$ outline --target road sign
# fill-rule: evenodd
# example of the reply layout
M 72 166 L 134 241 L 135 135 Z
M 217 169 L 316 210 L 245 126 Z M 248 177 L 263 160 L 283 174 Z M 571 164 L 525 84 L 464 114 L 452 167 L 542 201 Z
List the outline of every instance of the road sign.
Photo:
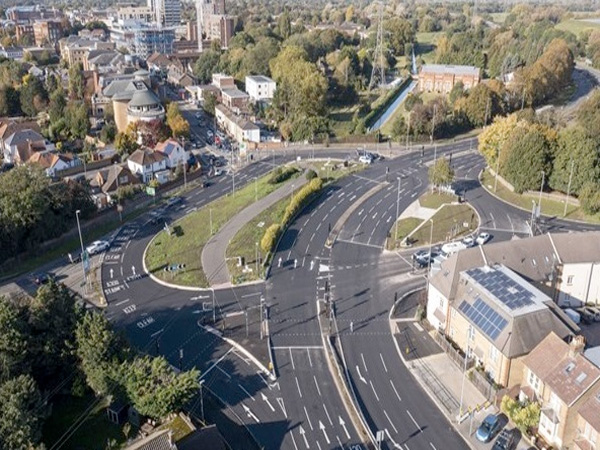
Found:
M 146 191 L 147 195 L 151 196 L 155 196 L 156 194 L 156 190 L 155 188 L 150 186 L 146 186 Z
M 90 268 L 90 264 L 89 255 L 86 249 L 84 251 L 82 254 L 82 259 L 84 271 L 87 274 L 89 272 Z

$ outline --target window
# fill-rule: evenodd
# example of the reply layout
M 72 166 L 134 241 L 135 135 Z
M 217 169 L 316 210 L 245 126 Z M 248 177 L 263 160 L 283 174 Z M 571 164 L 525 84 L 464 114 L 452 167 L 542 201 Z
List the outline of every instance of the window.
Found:
M 553 392 L 552 391 L 549 401 L 550 407 L 554 410 L 557 415 L 559 415 L 561 406 L 561 402 L 557 395 Z
M 491 345 L 489 354 L 490 356 L 490 360 L 495 363 L 498 361 L 499 352 L 498 351 L 496 347 L 492 346 Z
M 539 393 L 540 389 L 540 384 L 541 386 L 540 379 L 529 369 L 528 368 L 529 373 L 528 380 L 528 384 L 533 388 L 536 393 Z
M 573 277 L 573 275 L 569 275 L 567 279 L 567 285 L 570 286 L 573 284 L 574 275 Z
M 473 326 L 471 325 L 469 325 L 468 330 L 468 339 L 472 341 L 475 337 L 475 330 Z
M 585 422 L 585 426 L 582 435 L 589 441 L 593 443 L 595 443 L 597 439 L 598 435 L 596 430 L 587 422 Z
M 545 436 L 551 440 L 554 436 L 555 425 L 552 422 L 545 414 L 541 414 L 540 417 L 540 430 Z

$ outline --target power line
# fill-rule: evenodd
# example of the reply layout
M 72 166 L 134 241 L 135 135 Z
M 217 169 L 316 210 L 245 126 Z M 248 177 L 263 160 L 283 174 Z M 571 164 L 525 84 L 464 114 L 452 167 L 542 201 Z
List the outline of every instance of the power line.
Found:
M 382 86 L 385 84 L 385 61 L 384 56 L 383 33 L 383 3 L 379 3 L 377 32 L 376 43 L 373 60 L 373 66 L 369 86 L 370 91 L 376 83 L 377 78 Z

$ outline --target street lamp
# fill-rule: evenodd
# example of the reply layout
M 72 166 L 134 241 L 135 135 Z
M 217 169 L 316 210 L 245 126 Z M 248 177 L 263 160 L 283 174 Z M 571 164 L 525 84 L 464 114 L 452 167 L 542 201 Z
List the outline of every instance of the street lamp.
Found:
M 541 212 L 541 207 L 542 197 L 542 193 L 545 181 L 545 171 L 543 170 L 541 171 L 542 175 L 542 179 L 540 187 L 539 198 L 539 202 L 538 202 L 540 214 Z
M 255 185 L 255 202 L 257 202 L 257 179 L 258 181 L 257 177 L 254 177 Z
M 402 177 L 400 176 L 399 175 L 398 180 L 397 198 L 396 219 L 396 224 L 395 243 L 398 239 L 398 230 L 399 210 L 399 205 L 400 197 L 401 183 Z
M 433 227 L 434 223 L 432 219 L 428 219 L 431 223 L 430 231 L 429 248 L 428 262 L 427 273 L 427 286 L 426 291 L 428 295 L 429 292 L 429 284 L 431 268 L 432 252 L 433 229 Z
M 76 210 L 76 217 L 79 236 L 81 248 L 81 258 L 82 268 L 83 274 L 84 284 L 87 290 L 87 278 L 86 274 L 84 258 L 85 258 L 85 251 L 83 245 L 82 235 L 79 218 L 80 210 Z

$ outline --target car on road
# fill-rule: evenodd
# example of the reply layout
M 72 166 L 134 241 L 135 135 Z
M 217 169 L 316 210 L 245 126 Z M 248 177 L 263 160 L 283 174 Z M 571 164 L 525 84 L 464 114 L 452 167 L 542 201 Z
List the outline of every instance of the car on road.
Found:
M 203 188 L 207 188 L 207 187 L 211 186 L 211 182 L 207 180 L 202 182 L 202 186 Z
M 107 250 L 110 246 L 110 244 L 106 241 L 102 240 L 98 240 L 93 242 L 89 246 L 85 247 L 87 252 L 90 256 Z
M 214 173 L 214 176 L 221 176 L 223 173 L 224 172 L 220 169 L 216 169 Z
M 207 132 L 206 133 L 209 138 L 212 138 L 214 135 L 212 131 L 211 130 L 207 130 Z
M 52 280 L 54 277 L 53 275 L 47 272 L 40 272 L 32 274 L 32 280 L 36 285 L 40 285 L 45 284 Z
M 167 207 L 171 207 L 174 206 L 183 202 L 183 198 L 179 196 L 177 196 L 170 198 L 167 202 Z
M 476 241 L 477 245 L 483 245 L 488 242 L 491 238 L 492 237 L 489 233 L 485 232 L 481 232 L 477 237 L 475 241 Z
M 199 119 L 203 118 L 202 117 L 201 113 L 197 112 L 195 115 L 195 118 L 199 120 Z
M 373 160 L 372 159 L 371 157 L 366 155 L 363 155 L 359 157 L 359 162 L 363 164 L 371 164 Z
M 512 450 L 516 440 L 516 431 L 513 429 L 509 430 L 504 428 L 498 436 L 491 450 Z
M 427 267 L 433 260 L 439 254 L 434 250 L 432 250 L 431 253 L 427 250 L 419 250 L 412 255 L 412 258 L 415 262 L 418 267 L 423 268 Z
M 481 442 L 490 442 L 499 431 L 501 426 L 500 421 L 498 416 L 494 414 L 489 414 L 483 421 L 476 431 L 476 438 Z
M 154 224 L 161 222 L 164 217 L 166 212 L 164 208 L 160 208 L 150 212 L 150 221 L 153 225 Z

